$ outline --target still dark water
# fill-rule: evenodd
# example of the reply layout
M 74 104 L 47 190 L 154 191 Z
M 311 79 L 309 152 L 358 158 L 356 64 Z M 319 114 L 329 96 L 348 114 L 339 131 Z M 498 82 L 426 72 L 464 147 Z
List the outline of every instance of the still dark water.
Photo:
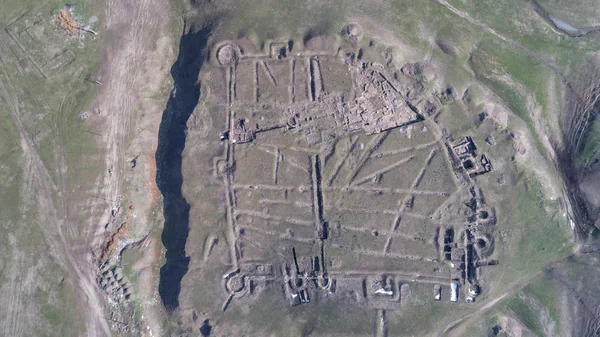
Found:
M 163 113 L 159 131 L 157 151 L 155 155 L 157 167 L 156 182 L 163 197 L 165 222 L 162 237 L 162 241 L 166 249 L 166 262 L 160 269 L 159 293 L 165 307 L 169 310 L 177 308 L 182 279 L 188 270 L 189 258 L 186 254 L 185 247 L 189 231 L 189 216 L 190 206 L 182 193 L 182 154 L 185 146 L 187 121 L 197 105 L 200 93 L 200 85 L 198 81 L 198 73 L 204 62 L 207 41 L 211 31 L 211 27 L 205 27 L 196 31 L 192 30 L 181 36 L 178 59 L 171 69 L 171 74 L 174 81 L 174 88 Z

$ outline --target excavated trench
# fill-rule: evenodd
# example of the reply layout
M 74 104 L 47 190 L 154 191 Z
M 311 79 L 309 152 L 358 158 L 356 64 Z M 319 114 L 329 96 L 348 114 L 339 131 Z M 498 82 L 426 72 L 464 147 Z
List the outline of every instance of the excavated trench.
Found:
M 178 59 L 171 69 L 174 85 L 171 95 L 164 110 L 159 130 L 157 151 L 155 155 L 157 166 L 156 182 L 163 197 L 164 225 L 162 236 L 162 241 L 166 251 L 166 261 L 160 270 L 159 293 L 165 307 L 169 310 L 177 309 L 179 303 L 178 299 L 181 288 L 181 280 L 188 271 L 189 259 L 186 255 L 185 247 L 189 231 L 189 214 L 190 206 L 182 193 L 182 154 L 185 146 L 186 136 L 186 123 L 196 106 L 200 95 L 200 85 L 198 81 L 198 75 L 204 61 L 207 42 L 211 32 L 211 27 L 207 26 L 196 30 L 185 28 L 180 40 Z

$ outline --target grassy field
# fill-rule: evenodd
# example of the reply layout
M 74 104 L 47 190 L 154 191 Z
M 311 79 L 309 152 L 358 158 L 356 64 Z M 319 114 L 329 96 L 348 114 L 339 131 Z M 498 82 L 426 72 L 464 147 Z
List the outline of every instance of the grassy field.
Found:
M 539 0 L 538 3 L 551 15 L 565 21 L 574 27 L 580 28 L 600 25 L 600 19 L 597 18 L 600 16 L 600 9 L 595 1 L 590 0 L 566 1 L 562 0 Z
M 91 212 L 86 203 L 104 171 L 103 157 L 96 143 L 106 137 L 102 126 L 79 117 L 97 112 L 85 110 L 98 91 L 97 85 L 85 80 L 95 75 L 103 49 L 101 38 L 88 35 L 81 41 L 67 37 L 51 20 L 64 3 L 52 0 L 43 3 L 11 0 L 0 5 L 0 205 L 0 226 L 4 231 L 0 241 L 0 317 L 8 335 L 43 335 L 72 336 L 83 335 L 74 287 L 62 265 L 59 234 L 51 210 L 66 222 L 64 231 L 70 240 L 78 237 L 74 225 L 85 221 Z M 350 6 L 342 1 L 298 2 L 269 0 L 249 3 L 231 2 L 215 20 L 213 41 L 247 37 L 261 49 L 268 39 L 290 38 L 297 47 L 316 36 L 335 36 L 333 44 L 339 43 L 341 27 L 349 21 L 360 23 L 366 36 L 361 43 L 366 57 L 385 63 L 384 53 L 390 51 L 398 67 L 407 62 L 428 60 L 436 65 L 437 76 L 426 88 L 439 93 L 450 86 L 456 95 L 454 102 L 444 101 L 439 121 L 453 138 L 471 133 L 480 145 L 488 134 L 506 135 L 502 126 L 475 123 L 486 98 L 482 90 L 471 90 L 472 103 L 464 99 L 467 88 L 484 88 L 493 92 L 511 110 L 508 127 L 522 126 L 530 130 L 539 166 L 547 165 L 549 156 L 538 137 L 541 129 L 553 135 L 560 112 L 560 91 L 556 89 L 578 69 L 572 53 L 588 54 L 600 49 L 600 42 L 592 37 L 570 39 L 558 34 L 523 1 L 489 2 L 450 0 L 448 4 L 469 15 L 465 19 L 437 1 L 395 0 L 388 3 L 363 1 Z M 508 182 L 508 186 L 499 186 L 496 172 L 479 180 L 491 205 L 495 205 L 498 217 L 495 257 L 501 264 L 483 271 L 495 286 L 481 303 L 510 292 L 518 279 L 528 284 L 496 305 L 480 329 L 484 331 L 502 315 L 516 316 L 530 330 L 539 335 L 546 334 L 540 306 L 558 329 L 562 329 L 560 305 L 543 291 L 546 282 L 539 274 L 543 267 L 571 253 L 569 226 L 559 212 L 558 202 L 549 199 L 528 164 L 514 160 L 513 144 L 507 139 L 502 150 L 491 150 Z M 184 163 L 185 193 L 192 206 L 192 227 L 186 253 L 198 263 L 186 280 L 187 307 L 219 307 L 223 301 L 210 287 L 231 261 L 208 267 L 203 262 L 204 251 L 197 244 L 211 235 L 220 236 L 226 224 L 220 182 L 213 174 L 210 158 L 220 155 L 217 142 L 192 135 Z M 314 331 L 327 334 L 371 334 L 375 316 L 354 307 L 322 305 L 313 312 L 290 309 L 286 304 L 267 296 L 253 304 L 253 310 L 244 307 L 219 314 L 222 319 L 261 322 L 272 316 L 262 329 L 292 336 L 304 336 Z M 415 300 L 400 314 L 389 315 L 389 330 L 395 334 L 431 334 L 477 308 Z M 273 179 L 275 156 L 255 147 L 238 148 L 237 166 L 253 168 L 236 174 L 237 184 L 269 184 Z M 596 7 L 588 11 L 588 0 L 566 8 L 555 0 L 543 0 L 544 9 L 578 27 L 595 24 Z M 361 194 L 334 196 L 326 202 L 346 202 L 345 207 L 394 208 L 403 194 L 385 200 Z M 379 224 L 373 228 L 389 230 L 392 216 L 379 214 L 370 216 L 333 211 L 325 214 L 331 222 L 361 225 L 368 221 Z M 434 141 L 431 130 L 420 132 L 416 126 L 410 139 L 396 130 L 376 153 L 412 146 Z M 407 170 L 413 177 L 422 167 L 429 148 L 398 170 L 384 176 L 383 185 L 410 188 Z M 421 189 L 454 191 L 454 181 L 446 176 L 444 163 L 434 161 Z M 71 3 L 78 19 L 97 27 L 90 19 L 104 20 L 104 3 L 76 0 Z M 596 121 L 578 155 L 578 165 L 586 166 L 598 148 L 600 124 Z M 353 248 L 376 248 L 381 251 L 380 240 L 370 232 L 358 234 L 345 233 L 339 238 Z M 298 178 L 298 169 L 285 162 L 281 164 L 283 182 L 310 185 L 309 177 Z M 414 212 L 429 214 L 443 199 L 439 197 L 417 197 Z M 391 158 L 379 161 L 367 161 L 358 180 L 394 162 Z M 348 266 L 357 266 L 359 254 L 333 250 L 331 255 Z M 369 138 L 361 135 L 348 161 L 355 164 L 362 157 L 361 146 L 369 144 Z M 225 127 L 219 109 L 211 109 L 215 122 L 206 132 L 217 132 Z M 352 180 L 352 171 L 343 167 L 333 186 Z M 281 217 L 303 211 L 282 206 L 270 214 Z M 329 177 L 342 156 L 336 155 L 325 165 L 325 177 Z M 257 200 L 240 198 L 239 205 L 260 209 Z M 203 12 L 190 19 L 189 23 L 201 23 L 207 15 Z M 226 255 L 226 240 L 221 240 L 215 251 Z M 194 280 L 194 273 L 207 267 L 205 278 Z M 431 298 L 428 290 L 415 286 L 415 292 Z M 251 241 L 265 240 L 263 234 L 251 233 Z M 178 1 L 176 11 L 185 15 L 186 6 Z M 131 255 L 124 262 L 129 266 L 139 257 Z M 28 326 L 10 323 L 31 318 Z M 343 140 L 337 145 L 345 147 L 350 140 Z
M 95 72 L 98 61 L 99 43 L 89 34 L 81 43 L 66 36 L 53 22 L 53 15 L 64 6 L 64 2 L 7 1 L 0 4 L 0 93 L 0 147 L 2 183 L 0 190 L 1 216 L 0 225 L 3 230 L 0 254 L 2 260 L 0 298 L 3 328 L 6 335 L 78 336 L 84 333 L 76 295 L 68 272 L 64 269 L 59 236 L 56 230 L 58 224 L 48 215 L 49 207 L 55 208 L 58 216 L 74 221 L 84 220 L 72 211 L 80 206 L 86 191 L 81 185 L 96 179 L 100 160 L 92 134 L 87 132 L 87 127 L 79 121 L 78 114 L 84 111 L 96 92 L 96 86 L 84 80 Z M 87 23 L 92 15 L 100 16 L 101 4 L 75 0 L 72 4 L 77 17 Z M 39 177 L 47 174 L 46 182 Z
M 591 128 L 588 130 L 582 140 L 582 144 L 578 150 L 576 158 L 576 162 L 577 166 L 582 167 L 587 167 L 594 158 L 596 154 L 600 148 L 600 121 L 596 116 L 593 120 Z
M 593 334 L 594 326 L 588 322 L 593 322 L 596 312 L 597 299 L 592 295 L 598 290 L 593 280 L 598 273 L 596 265 L 597 253 L 583 256 L 572 257 L 550 264 L 543 273 L 533 278 L 508 297 L 498 303 L 492 308 L 478 317 L 466 323 L 463 331 L 469 331 L 468 336 L 481 336 L 495 326 L 508 331 L 507 318 L 530 335 L 543 336 L 561 336 Z

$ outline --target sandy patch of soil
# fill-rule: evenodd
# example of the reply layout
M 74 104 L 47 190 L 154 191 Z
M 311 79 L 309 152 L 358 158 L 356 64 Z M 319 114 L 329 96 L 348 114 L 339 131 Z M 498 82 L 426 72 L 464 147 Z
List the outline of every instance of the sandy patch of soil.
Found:
M 111 221 L 114 215 L 109 206 L 95 229 L 95 247 L 117 247 L 116 242 L 126 242 L 138 239 L 158 225 L 153 219 L 160 218 L 159 210 L 160 196 L 155 182 L 156 166 L 154 155 L 157 144 L 158 129 L 168 93 L 170 76 L 169 71 L 175 57 L 174 40 L 170 35 L 172 19 L 169 3 L 146 0 L 136 1 L 121 1 L 107 0 L 105 8 L 104 37 L 105 41 L 103 60 L 97 77 L 102 81 L 101 91 L 93 105 L 99 112 L 100 119 L 105 122 L 106 142 L 100 145 L 106 149 L 107 169 L 100 185 L 100 195 L 108 200 L 126 200 L 126 214 L 116 216 L 126 218 L 127 224 L 122 226 L 119 221 Z M 156 281 L 158 277 L 158 262 L 160 258 L 160 239 L 151 236 L 143 242 L 142 255 L 143 265 L 140 269 L 139 285 L 135 288 L 141 293 L 135 295 L 140 301 L 146 331 L 151 331 L 154 336 L 161 335 L 162 313 L 156 299 Z M 106 256 L 116 253 L 116 249 L 110 249 Z M 104 223 L 110 223 L 109 228 L 104 228 Z

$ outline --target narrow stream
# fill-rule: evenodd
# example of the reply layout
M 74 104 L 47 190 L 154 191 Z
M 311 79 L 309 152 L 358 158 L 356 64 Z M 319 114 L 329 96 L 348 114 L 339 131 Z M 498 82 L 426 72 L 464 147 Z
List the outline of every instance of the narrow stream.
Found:
M 552 16 L 548 16 L 548 19 L 553 22 L 556 27 L 561 30 L 564 31 L 575 34 L 579 32 L 579 29 L 576 28 L 572 26 L 566 22 L 560 19 L 556 18 Z
M 552 16 L 535 0 L 524 0 L 530 3 L 534 11 L 543 19 L 551 25 L 557 30 L 566 35 L 573 38 L 582 37 L 592 33 L 600 31 L 600 26 L 587 27 L 577 28 L 573 26 L 565 21 L 558 18 Z
M 157 167 L 156 182 L 163 197 L 165 222 L 162 237 L 162 242 L 166 249 L 166 261 L 160 270 L 159 293 L 165 307 L 169 310 L 177 308 L 182 279 L 188 270 L 189 258 L 186 254 L 185 247 L 189 231 L 189 214 L 190 206 L 182 193 L 182 154 L 185 147 L 187 121 L 197 105 L 200 93 L 200 85 L 198 81 L 198 73 L 204 61 L 204 53 L 211 30 L 208 26 L 195 32 L 191 30 L 181 36 L 178 59 L 171 69 L 171 74 L 174 81 L 174 88 L 163 113 L 158 136 L 158 147 L 155 155 Z

